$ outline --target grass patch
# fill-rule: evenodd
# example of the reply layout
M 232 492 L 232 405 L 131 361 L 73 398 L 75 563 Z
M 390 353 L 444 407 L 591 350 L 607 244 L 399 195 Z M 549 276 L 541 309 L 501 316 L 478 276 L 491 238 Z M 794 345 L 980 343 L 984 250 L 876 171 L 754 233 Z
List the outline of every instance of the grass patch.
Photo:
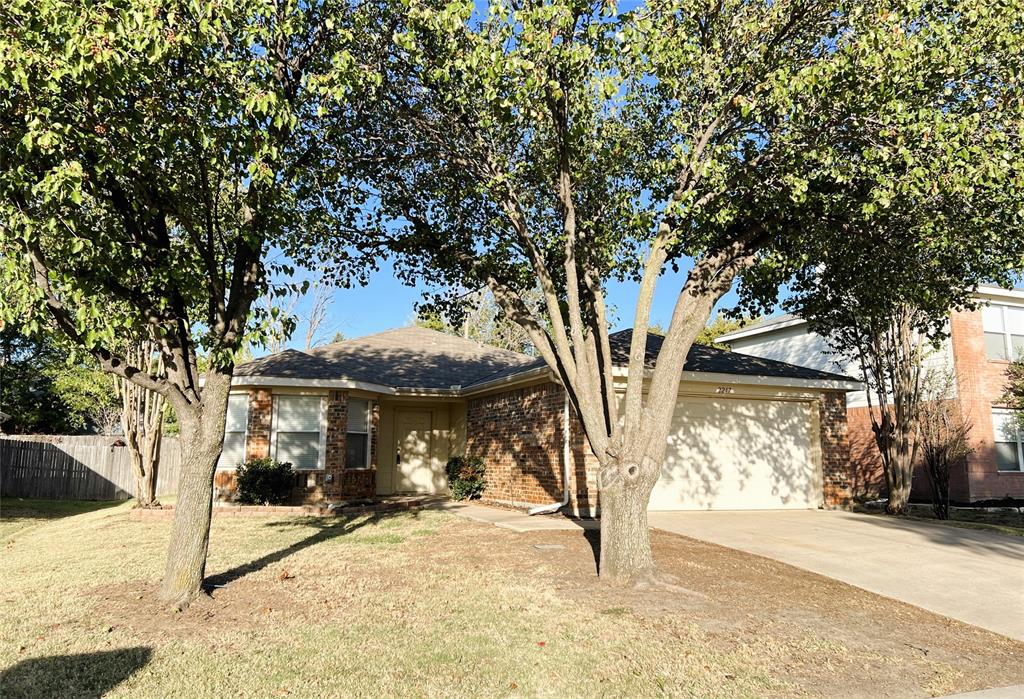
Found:
M 625 614 L 611 617 L 587 611 L 531 580 L 497 575 L 486 567 L 460 562 L 466 541 L 445 531 L 456 524 L 448 514 L 425 512 L 335 520 L 234 518 L 214 519 L 208 571 L 235 577 L 210 598 L 175 616 L 149 601 L 162 566 L 169 521 L 129 521 L 126 507 L 93 511 L 42 524 L 16 538 L 5 551 L 5 599 L 0 611 L 0 662 L 4 699 L 24 696 L 108 693 L 112 696 L 180 695 L 185 676 L 189 695 L 217 695 L 228 685 L 237 696 L 368 696 L 656 695 L 661 694 L 756 697 L 783 687 L 749 648 L 723 652 L 705 639 L 652 636 Z M 430 550 L 448 539 L 454 550 L 431 559 Z
M 1024 537 L 1024 515 L 1014 512 L 987 512 L 980 509 L 950 508 L 950 519 L 946 520 L 937 519 L 929 505 L 912 502 L 909 506 L 910 513 L 904 519 L 974 530 L 991 531 L 1012 536 Z M 879 509 L 857 505 L 855 511 L 867 514 L 886 516 Z
M 537 539 L 432 511 L 384 513 L 343 518 L 281 517 L 214 518 L 207 571 L 218 587 L 183 613 L 171 613 L 154 599 L 170 531 L 169 519 L 131 520 L 127 503 L 74 512 L 74 505 L 51 509 L 6 544 L 0 626 L 0 693 L 4 697 L 103 695 L 117 697 L 188 696 L 263 696 L 398 696 L 409 697 L 630 696 L 754 697 L 820 694 L 915 696 L 928 680 L 950 690 L 1011 683 L 1019 674 L 1019 648 L 938 620 L 913 636 L 926 613 L 902 607 L 898 640 L 888 639 L 867 610 L 889 619 L 893 603 L 766 560 L 680 538 L 658 535 L 659 561 L 680 561 L 674 570 L 689 589 L 632 592 L 608 587 L 594 577 L 591 545 L 577 532 L 544 534 L 565 544 L 556 557 L 532 548 Z M 927 667 L 903 641 L 909 636 L 914 645 L 945 643 L 934 655 L 950 663 Z M 703 563 L 699 570 L 686 567 L 695 558 Z M 852 625 L 850 641 L 837 637 Z
M 0 539 L 5 540 L 19 532 L 44 522 L 94 511 L 109 509 L 124 505 L 123 501 L 52 500 L 5 497 L 0 499 Z
M 991 531 L 1012 536 L 1024 537 L 1024 524 L 1002 524 L 993 522 L 981 521 L 974 521 L 970 519 L 958 519 L 942 520 L 932 517 L 931 518 L 914 515 L 906 518 L 912 520 L 940 524 L 944 526 L 948 526 L 969 529 Z

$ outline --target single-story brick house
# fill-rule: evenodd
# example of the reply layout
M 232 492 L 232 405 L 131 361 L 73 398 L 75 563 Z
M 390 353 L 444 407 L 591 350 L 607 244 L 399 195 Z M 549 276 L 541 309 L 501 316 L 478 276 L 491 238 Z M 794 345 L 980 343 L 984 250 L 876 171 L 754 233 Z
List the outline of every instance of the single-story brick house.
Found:
M 244 458 L 269 456 L 292 463 L 297 471 L 295 500 L 320 503 L 404 493 L 440 494 L 446 492 L 445 463 L 453 455 L 482 456 L 487 465 L 486 499 L 523 508 L 561 502 L 568 482 L 570 511 L 590 515 L 598 511 L 597 464 L 561 387 L 542 360 L 414 326 L 323 346 L 306 352 L 287 350 L 238 366 L 230 394 L 224 453 L 216 480 L 218 498 L 231 498 L 234 467 Z M 846 434 L 845 394 L 860 385 L 845 376 L 696 345 L 688 355 L 664 472 L 651 498 L 651 509 L 767 509 L 839 506 L 849 498 L 849 450 Z M 611 335 L 617 378 L 624 380 L 631 330 Z M 648 341 L 648 368 L 652 366 L 662 339 L 652 335 Z

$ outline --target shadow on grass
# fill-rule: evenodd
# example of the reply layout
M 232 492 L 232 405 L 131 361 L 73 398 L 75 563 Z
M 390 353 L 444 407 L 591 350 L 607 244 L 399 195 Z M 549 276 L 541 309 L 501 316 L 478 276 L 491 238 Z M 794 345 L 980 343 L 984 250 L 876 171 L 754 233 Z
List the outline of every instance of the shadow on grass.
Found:
M 0 673 L 0 694 L 6 699 L 17 697 L 100 697 L 112 690 L 148 663 L 152 653 L 151 648 L 143 646 L 107 651 L 33 658 L 21 661 Z
M 99 510 L 116 507 L 123 504 L 125 500 L 102 501 L 80 500 L 57 500 L 5 497 L 0 499 L 0 519 L 7 520 L 30 519 L 57 519 Z
M 318 529 L 315 533 L 288 546 L 222 572 L 205 578 L 203 588 L 208 592 L 227 585 L 249 574 L 259 571 L 284 559 L 293 554 L 326 541 L 348 535 L 368 525 L 376 524 L 395 517 L 418 517 L 418 511 L 394 511 L 347 517 L 327 518 L 312 517 L 270 524 L 284 526 L 312 526 Z
M 600 539 L 601 533 L 599 528 L 588 527 L 583 529 L 583 535 L 585 539 L 591 547 L 594 560 L 595 570 L 595 574 L 600 575 Z

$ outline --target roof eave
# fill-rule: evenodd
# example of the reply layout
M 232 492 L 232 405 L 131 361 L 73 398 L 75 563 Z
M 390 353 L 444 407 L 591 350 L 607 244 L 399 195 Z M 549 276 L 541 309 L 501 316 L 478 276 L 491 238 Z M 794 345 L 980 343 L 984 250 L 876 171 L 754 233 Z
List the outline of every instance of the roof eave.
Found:
M 338 389 L 353 389 L 395 395 L 398 389 L 389 386 L 344 378 L 332 379 L 323 379 L 268 376 L 234 375 L 231 382 L 231 386 L 255 386 Z
M 683 381 L 726 384 L 742 384 L 760 386 L 799 388 L 803 389 L 810 388 L 847 392 L 863 390 L 864 386 L 861 382 L 851 379 L 838 378 L 832 379 L 813 379 L 745 374 L 733 374 L 717 372 L 684 371 L 681 376 Z M 620 377 L 628 377 L 628 371 L 626 367 L 616 366 L 613 370 L 613 376 Z M 650 376 L 654 371 L 648 367 L 645 371 L 645 376 Z
M 477 395 L 498 388 L 506 387 L 534 380 L 547 375 L 553 377 L 553 373 L 549 367 L 545 366 L 541 366 L 521 372 L 490 381 L 486 381 L 481 383 L 462 388 L 460 395 L 467 397 Z

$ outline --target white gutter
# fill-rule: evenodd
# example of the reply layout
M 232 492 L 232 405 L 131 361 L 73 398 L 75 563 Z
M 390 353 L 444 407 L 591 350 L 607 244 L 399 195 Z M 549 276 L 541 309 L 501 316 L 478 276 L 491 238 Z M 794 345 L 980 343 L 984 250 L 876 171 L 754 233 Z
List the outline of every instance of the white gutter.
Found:
M 864 389 L 863 383 L 852 379 L 808 379 L 709 372 L 683 371 L 682 376 L 682 382 L 692 382 L 725 384 L 806 389 L 821 389 L 850 392 Z M 624 367 L 613 367 L 612 374 L 616 377 L 628 377 L 628 370 Z M 650 378 L 653 374 L 653 369 L 645 369 L 645 378 Z
M 468 397 L 491 390 L 497 387 L 503 387 L 508 385 L 528 381 L 546 375 L 555 375 L 548 366 L 544 365 L 533 369 L 494 380 L 487 381 L 483 383 L 474 384 L 470 388 L 461 390 L 461 395 Z
M 231 386 L 265 386 L 317 388 L 354 389 L 393 395 L 398 391 L 392 387 L 365 382 L 346 379 L 310 379 L 286 377 L 260 376 L 251 376 L 241 375 L 232 377 Z
M 568 505 L 570 497 L 571 443 L 570 434 L 570 422 L 569 401 L 567 391 L 564 398 L 563 420 L 563 497 L 561 501 L 547 505 L 543 505 L 532 508 L 528 511 L 528 515 L 547 514 L 554 513 Z

